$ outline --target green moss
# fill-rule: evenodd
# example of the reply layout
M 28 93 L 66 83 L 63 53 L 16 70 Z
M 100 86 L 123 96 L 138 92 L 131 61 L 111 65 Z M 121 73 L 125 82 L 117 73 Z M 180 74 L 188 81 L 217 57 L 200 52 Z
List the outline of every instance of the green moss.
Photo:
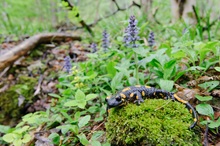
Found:
M 25 104 L 32 101 L 34 91 L 34 87 L 36 84 L 38 79 L 24 76 L 20 76 L 18 80 L 18 83 L 12 86 L 6 91 L 2 93 L 1 92 L 0 103 L 0 124 L 13 124 L 13 121 L 20 118 L 22 109 L 24 108 Z M 22 105 L 18 106 L 18 101 L 19 95 L 22 95 L 25 99 Z
M 111 109 L 106 126 L 107 137 L 108 141 L 114 145 L 163 145 L 161 146 L 170 145 L 185 145 L 189 146 L 193 145 L 194 146 L 201 145 L 199 136 L 192 130 L 188 129 L 191 124 L 193 119 L 191 115 L 185 107 L 186 106 L 177 102 L 173 102 L 169 100 L 155 99 L 148 99 L 143 103 L 139 106 L 134 104 L 130 104 L 121 108 L 117 108 Z

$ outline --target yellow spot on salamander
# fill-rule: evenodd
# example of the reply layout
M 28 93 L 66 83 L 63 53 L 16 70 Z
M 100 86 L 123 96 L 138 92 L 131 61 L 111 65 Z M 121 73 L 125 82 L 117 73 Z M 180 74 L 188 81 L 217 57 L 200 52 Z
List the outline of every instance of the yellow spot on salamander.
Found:
M 145 86 L 145 88 L 152 88 L 149 86 Z
M 138 94 L 136 97 L 137 101 L 139 98 Z
M 145 92 L 143 90 L 142 92 L 142 96 L 145 96 Z
M 122 91 L 122 92 L 126 92 L 126 91 L 130 90 L 130 87 L 126 87 L 128 88 L 124 88 Z
M 112 96 L 107 96 L 106 99 L 110 99 L 111 97 Z
M 154 92 L 154 97 L 156 94 L 156 92 Z
M 189 112 L 192 113 L 192 109 L 190 109 Z
M 175 94 L 174 93 L 174 98 L 180 102 L 185 104 L 189 101 L 186 101 L 182 99 Z
M 198 119 L 194 118 L 194 122 L 197 122 L 197 120 Z
M 164 96 L 161 92 L 160 95 L 163 99 L 164 97 Z
M 126 97 L 126 95 L 122 93 L 121 92 L 120 96 L 125 99 Z
M 134 95 L 134 93 L 131 93 L 130 96 L 131 99 Z
M 141 87 L 141 85 L 135 85 L 135 87 Z

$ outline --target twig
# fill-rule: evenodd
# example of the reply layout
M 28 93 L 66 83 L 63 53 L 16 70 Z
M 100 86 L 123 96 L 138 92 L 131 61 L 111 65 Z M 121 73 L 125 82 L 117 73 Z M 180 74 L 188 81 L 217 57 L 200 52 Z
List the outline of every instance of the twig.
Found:
M 171 99 L 170 101 L 169 101 L 165 104 L 163 106 L 159 107 L 153 111 L 156 111 L 164 107 L 172 101 Z
M 78 13 L 74 16 L 81 19 L 80 20 L 80 22 L 79 22 L 82 26 L 84 28 L 93 36 L 94 36 L 94 34 L 92 30 L 89 25 L 87 25 L 85 21 L 80 18 L 80 16 L 80 14 Z M 69 0 L 62 0 L 68 4 L 68 9 L 71 10 L 74 8 L 74 7 Z
M 43 75 L 41 74 L 38 81 L 38 85 L 36 91 L 34 92 L 34 96 L 35 96 L 40 93 L 41 88 L 41 84 L 43 80 Z
M 98 22 L 102 20 L 110 17 L 114 15 L 118 12 L 120 11 L 124 11 L 134 6 L 139 7 L 137 8 L 141 8 L 141 5 L 138 4 L 134 1 L 131 2 L 133 3 L 126 8 L 120 8 L 117 2 L 115 1 L 117 0 L 112 0 L 112 2 L 114 2 L 117 8 L 117 10 L 106 16 L 98 19 L 94 22 L 91 24 L 88 25 L 91 27 L 95 26 Z
M 209 146 L 208 139 L 208 128 L 209 130 L 208 124 L 210 123 L 207 123 L 206 125 L 205 134 L 204 132 L 204 137 L 203 146 Z

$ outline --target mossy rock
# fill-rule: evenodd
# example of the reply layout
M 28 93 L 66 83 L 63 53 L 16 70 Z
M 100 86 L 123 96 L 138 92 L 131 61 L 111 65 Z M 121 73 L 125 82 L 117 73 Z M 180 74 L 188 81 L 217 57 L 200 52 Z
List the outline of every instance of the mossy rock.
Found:
M 31 103 L 33 98 L 34 88 L 34 87 L 37 83 L 37 79 L 35 78 L 24 76 L 20 76 L 18 79 L 18 83 L 12 86 L 6 91 L 2 93 L 1 92 L 0 101 L 0 124 L 12 125 L 25 113 L 22 113 L 24 108 L 27 103 Z M 25 98 L 23 104 L 19 105 L 18 103 L 18 99 L 20 95 L 21 95 Z
M 145 145 L 153 146 L 158 145 L 164 146 L 169 145 L 178 145 L 196 146 L 201 145 L 200 138 L 199 134 L 195 134 L 195 130 L 189 130 L 189 126 L 192 124 L 193 120 L 192 116 L 183 104 L 169 100 L 155 99 L 148 99 L 143 103 L 139 106 L 132 104 L 119 108 L 115 108 L 110 110 L 109 116 L 106 125 L 107 140 L 113 145 L 121 145 L 125 146 L 130 145 Z

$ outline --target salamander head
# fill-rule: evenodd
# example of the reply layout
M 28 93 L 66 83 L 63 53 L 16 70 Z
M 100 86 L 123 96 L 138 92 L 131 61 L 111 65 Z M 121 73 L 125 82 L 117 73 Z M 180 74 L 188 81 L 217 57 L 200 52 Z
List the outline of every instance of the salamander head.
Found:
M 117 96 L 108 96 L 106 99 L 107 105 L 109 110 L 109 108 L 110 108 L 119 106 L 123 104 L 123 101 L 121 96 L 119 95 L 115 95 Z

